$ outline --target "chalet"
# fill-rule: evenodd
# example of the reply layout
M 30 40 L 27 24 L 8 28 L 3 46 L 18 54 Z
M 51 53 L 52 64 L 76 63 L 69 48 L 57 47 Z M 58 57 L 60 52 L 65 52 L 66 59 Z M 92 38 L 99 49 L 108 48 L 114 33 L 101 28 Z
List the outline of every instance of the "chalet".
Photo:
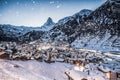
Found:
M 7 53 L 3 51 L 4 52 L 0 52 L 0 59 L 9 59 L 9 54 L 7 54 Z
M 89 80 L 85 78 L 82 78 L 84 79 L 80 79 L 83 80 Z
M 4 48 L 3 47 L 0 47 L 0 59 L 6 58 L 5 57 L 5 56 L 4 53 L 5 55 Z
M 0 47 L 0 52 L 1 52 L 5 49 L 3 47 Z
M 120 72 L 118 71 L 116 72 L 110 71 L 106 73 L 106 75 L 108 79 L 109 80 L 120 80 Z
M 120 70 L 110 71 L 106 71 L 98 67 L 98 70 L 104 73 L 105 73 L 106 76 L 108 80 L 120 80 Z
M 116 74 L 117 76 L 117 80 L 120 80 L 120 72 L 117 72 Z
M 115 80 L 120 80 L 120 68 L 119 70 L 115 70 L 117 79 Z

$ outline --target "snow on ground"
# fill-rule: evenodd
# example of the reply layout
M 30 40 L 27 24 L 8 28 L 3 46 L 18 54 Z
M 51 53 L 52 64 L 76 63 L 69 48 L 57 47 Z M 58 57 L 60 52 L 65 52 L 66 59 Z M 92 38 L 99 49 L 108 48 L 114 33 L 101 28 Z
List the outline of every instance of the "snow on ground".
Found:
M 55 63 L 50 64 L 43 62 L 39 62 L 34 60 L 28 61 L 11 61 L 7 60 L 5 61 L 0 61 L 0 80 L 67 80 L 67 78 L 64 73 L 68 68 L 72 66 L 72 65 L 61 63 L 57 63 L 53 64 Z
M 73 43 L 72 41 L 71 46 L 74 48 L 79 48 L 77 49 L 83 48 L 95 50 L 99 50 L 107 52 L 113 51 L 117 51 L 120 52 L 119 43 L 119 41 L 117 36 L 112 36 L 111 38 L 110 32 L 109 34 L 107 30 L 103 38 L 101 38 L 98 36 L 86 36 L 79 38 L 77 38 Z M 117 39 L 118 41 L 116 41 Z M 114 42 L 115 41 L 117 42 Z
M 70 76 L 75 80 L 80 80 L 84 78 L 85 78 L 89 80 L 107 80 L 105 76 L 105 74 L 100 71 L 97 70 L 98 65 L 90 64 L 88 64 L 88 66 L 87 64 L 82 72 L 80 68 L 81 68 L 83 67 L 79 67 L 80 70 L 77 69 L 73 70 L 73 69 L 68 71 Z M 75 68 L 76 68 L 76 67 L 75 66 Z
M 35 60 L 23 61 L 16 61 L 4 60 L 0 60 L 0 80 L 68 80 L 67 76 L 66 76 L 65 72 L 69 72 L 69 75 L 76 80 L 81 80 L 83 78 L 87 78 L 89 80 L 94 80 L 92 79 L 99 80 L 108 80 L 105 78 L 105 74 L 101 72 L 96 69 L 96 66 L 92 65 L 94 64 L 87 65 L 85 70 L 84 71 L 76 70 L 74 69 L 74 65 L 72 65 L 70 64 L 57 62 L 49 64 L 44 62 L 39 62 Z M 90 70 L 89 76 L 88 74 L 87 70 Z

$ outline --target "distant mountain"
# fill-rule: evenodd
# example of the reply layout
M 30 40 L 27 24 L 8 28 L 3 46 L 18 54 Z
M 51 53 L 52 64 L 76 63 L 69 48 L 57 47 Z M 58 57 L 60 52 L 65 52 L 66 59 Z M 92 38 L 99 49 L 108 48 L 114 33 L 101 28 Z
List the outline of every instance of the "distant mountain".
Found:
M 0 28 L 1 32 L 0 30 L 1 37 L 0 35 L 0 40 L 7 41 L 11 41 L 9 40 L 13 41 L 17 41 L 19 36 L 20 36 L 26 33 L 32 29 L 22 26 L 19 26 L 19 27 L 11 25 L 7 24 L 9 25 L 0 25 Z
M 63 24 L 67 23 L 67 21 L 73 20 L 79 15 L 81 15 L 81 19 L 82 18 L 87 15 L 92 11 L 90 10 L 85 9 L 81 11 L 72 16 L 64 18 L 64 19 L 59 20 L 57 24 L 54 23 L 52 19 L 52 18 L 49 17 L 47 21 L 45 22 L 43 26 L 39 27 L 30 27 L 22 26 L 18 26 L 8 25 L 10 24 L 6 25 L 8 24 L 4 25 L 0 25 L 0 36 L 1 34 L 0 39 L 2 41 L 23 41 L 28 40 L 26 41 L 35 40 L 40 38 L 38 37 L 37 36 L 34 40 L 33 37 L 29 35 L 32 35 L 33 33 L 36 34 L 38 33 L 36 32 L 43 34 L 42 32 L 46 32 L 47 30 L 47 32 L 51 30 L 52 28 L 53 30 L 53 27 L 60 25 L 62 23 Z M 78 21 L 79 17 L 75 20 Z M 49 37 L 51 35 L 48 36 L 48 34 L 45 34 Z M 69 22 L 69 23 L 74 25 L 74 24 Z M 82 14 L 86 13 L 85 14 L 85 15 Z M 67 32 L 66 34 L 68 34 Z M 69 31 L 69 28 L 68 29 Z
M 52 19 L 52 18 L 49 17 L 42 27 L 41 28 L 42 31 L 48 31 L 53 28 L 55 24 Z
M 19 41 L 19 38 L 24 35 L 31 31 L 36 30 L 34 31 L 38 31 L 42 28 L 38 27 L 32 27 L 20 26 L 16 26 L 7 24 L 3 24 L 3 26 L 1 23 L 0 28 L 0 41 Z
M 32 41 L 37 39 L 41 39 L 40 38 L 43 34 L 44 32 L 48 31 L 53 28 L 53 27 L 55 24 L 50 17 L 49 17 L 46 23 L 41 27 L 34 27 L 20 26 L 16 26 L 7 24 L 3 25 L 5 24 L 2 25 L 1 23 L 0 28 L 0 41 L 15 41 L 19 42 Z
M 40 39 L 40 40 L 44 39 L 47 35 L 48 31 L 52 29 L 53 28 L 55 24 L 52 19 L 52 18 L 49 17 L 46 22 L 45 22 L 43 26 L 37 28 L 33 28 L 33 30 L 28 32 L 19 38 L 19 41 L 24 42 L 28 41 L 32 41 Z M 38 29 L 38 30 L 37 31 L 37 29 Z
M 45 23 L 44 22 L 44 26 L 50 26 L 55 24 L 52 19 L 52 18 L 49 17 Z

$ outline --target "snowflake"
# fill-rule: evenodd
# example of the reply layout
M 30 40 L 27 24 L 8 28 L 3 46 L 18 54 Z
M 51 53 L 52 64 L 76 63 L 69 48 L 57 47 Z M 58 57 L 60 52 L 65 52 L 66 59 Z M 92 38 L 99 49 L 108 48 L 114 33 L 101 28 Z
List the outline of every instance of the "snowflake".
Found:
M 57 5 L 56 8 L 60 8 L 60 5 Z
M 56 1 L 56 3 L 59 3 L 59 1 Z
M 8 4 L 7 0 L 6 2 L 5 0 L 5 4 Z
M 2 15 L 3 14 L 0 14 L 0 18 Z
M 34 10 L 33 6 L 31 9 Z
M 16 10 L 16 14 L 19 14 L 18 10 L 17 12 Z
M 54 4 L 55 2 L 54 1 L 50 1 L 50 4 Z
M 19 5 L 19 2 L 15 3 L 18 5 Z
M 16 16 L 20 16 L 19 12 L 17 10 L 16 12 Z
M 34 4 L 37 3 L 33 0 L 32 3 Z
M 26 6 L 29 4 L 24 4 L 26 8 Z

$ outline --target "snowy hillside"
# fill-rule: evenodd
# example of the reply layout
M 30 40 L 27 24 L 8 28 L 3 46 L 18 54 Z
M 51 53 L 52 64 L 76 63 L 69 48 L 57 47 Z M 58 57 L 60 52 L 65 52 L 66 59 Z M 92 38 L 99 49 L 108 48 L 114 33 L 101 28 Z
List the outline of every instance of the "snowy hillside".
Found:
M 10 24 L 6 25 L 8 24 L 4 25 L 0 25 L 0 34 L 1 36 L 0 37 L 1 41 L 19 41 L 19 37 L 20 37 L 31 31 L 36 30 L 34 31 L 39 31 L 40 29 L 40 27 L 32 27 L 20 26 L 8 25 Z
M 85 16 L 87 16 L 93 11 L 88 9 L 84 9 L 80 11 L 79 12 L 74 14 L 75 15 L 69 16 L 59 20 L 57 24 L 59 25 L 63 25 L 70 21 L 74 20 L 75 18 L 78 22 L 80 18 L 81 20 L 81 16 L 83 18 Z
M 62 19 L 57 22 L 59 23 L 56 23 L 54 27 L 52 27 L 54 28 L 50 30 L 49 33 L 50 36 L 49 37 L 53 40 L 59 40 L 68 41 L 70 44 L 73 40 L 74 41 L 75 38 L 72 39 L 71 37 L 73 33 L 74 34 L 76 32 L 76 28 L 77 28 L 80 23 L 81 25 L 81 22 L 84 18 L 88 16 L 88 14 L 89 14 L 93 11 L 86 9 L 85 9 L 81 10 L 81 11 L 77 13 L 72 16 L 69 16 Z M 84 12 L 84 16 L 83 14 Z
M 119 24 L 120 26 L 119 20 L 120 22 L 120 16 L 119 18 L 120 14 L 119 11 L 120 9 L 118 7 L 120 6 L 119 2 L 115 1 L 107 1 L 107 2 L 93 12 L 89 15 L 88 19 L 89 20 L 84 23 L 84 28 L 85 26 L 84 30 L 82 30 L 78 28 L 79 30 L 77 31 L 82 32 L 84 33 L 79 33 L 77 34 L 81 36 L 76 37 L 78 38 L 70 45 L 72 45 L 77 48 L 85 48 L 98 50 L 107 51 L 120 51 L 120 41 L 119 43 L 120 37 L 120 29 Z M 114 8 L 114 9 L 112 8 L 113 6 Z M 92 20 L 94 21 L 89 21 Z
M 74 69 L 73 65 L 62 63 L 58 63 L 48 64 L 43 62 L 43 63 L 38 62 L 34 60 L 30 61 L 24 61 L 26 62 L 20 61 L 0 61 L 0 80 L 6 80 L 4 79 L 11 80 L 32 80 L 30 79 L 35 80 L 67 80 L 67 76 L 65 74 L 66 70 L 67 72 L 70 71 L 71 75 L 72 73 L 75 78 L 76 76 L 76 80 L 79 80 L 85 77 L 86 78 L 87 78 L 87 74 L 84 72 L 79 72 L 75 70 Z M 106 76 L 105 75 L 98 71 L 99 72 L 95 72 L 100 74 L 98 75 L 93 72 L 92 73 L 91 75 L 95 75 L 94 76 L 93 78 L 99 80 L 107 80 L 103 78 Z M 91 78 L 93 77 L 88 76 L 88 79 L 91 80 L 93 79 Z M 96 78 L 100 77 L 99 78 L 99 79 Z M 103 75 L 104 77 L 102 77 Z M 73 70 L 70 70 L 71 69 Z
M 103 36 L 105 37 L 101 38 L 100 37 L 96 35 L 94 36 L 95 35 L 91 36 L 87 35 L 88 36 L 78 37 L 73 43 L 72 41 L 71 46 L 75 48 L 80 48 L 78 49 L 83 48 L 84 48 L 96 50 L 107 51 L 111 51 L 109 52 L 114 51 L 118 51 L 119 53 L 120 49 L 119 45 L 120 47 L 120 41 L 119 43 L 120 38 L 117 36 L 111 36 L 109 32 L 108 34 L 107 31 Z
M 80 12 L 75 14 L 75 15 L 68 17 L 65 18 L 60 20 L 51 31 L 53 31 L 51 33 L 52 40 L 54 37 L 54 40 L 58 39 L 59 36 L 61 36 L 65 39 L 62 40 L 64 41 L 64 40 L 70 43 L 72 47 L 77 48 L 85 48 L 98 50 L 107 51 L 120 51 L 120 42 L 119 44 L 120 36 L 120 26 L 119 28 L 120 22 L 120 11 L 119 13 L 120 7 L 119 1 L 110 1 L 108 0 L 101 6 L 94 11 L 89 10 L 85 9 L 80 11 Z M 56 36 L 52 36 L 53 33 L 53 35 L 57 35 Z M 66 36 L 68 37 L 65 37 Z
M 38 62 L 38 61 L 33 60 L 31 61 L 0 61 L 0 80 L 6 80 L 4 79 L 11 80 L 67 80 L 67 78 L 64 73 L 70 66 L 71 68 L 71 65 L 62 63 L 48 64 L 43 62 L 43 63 Z

